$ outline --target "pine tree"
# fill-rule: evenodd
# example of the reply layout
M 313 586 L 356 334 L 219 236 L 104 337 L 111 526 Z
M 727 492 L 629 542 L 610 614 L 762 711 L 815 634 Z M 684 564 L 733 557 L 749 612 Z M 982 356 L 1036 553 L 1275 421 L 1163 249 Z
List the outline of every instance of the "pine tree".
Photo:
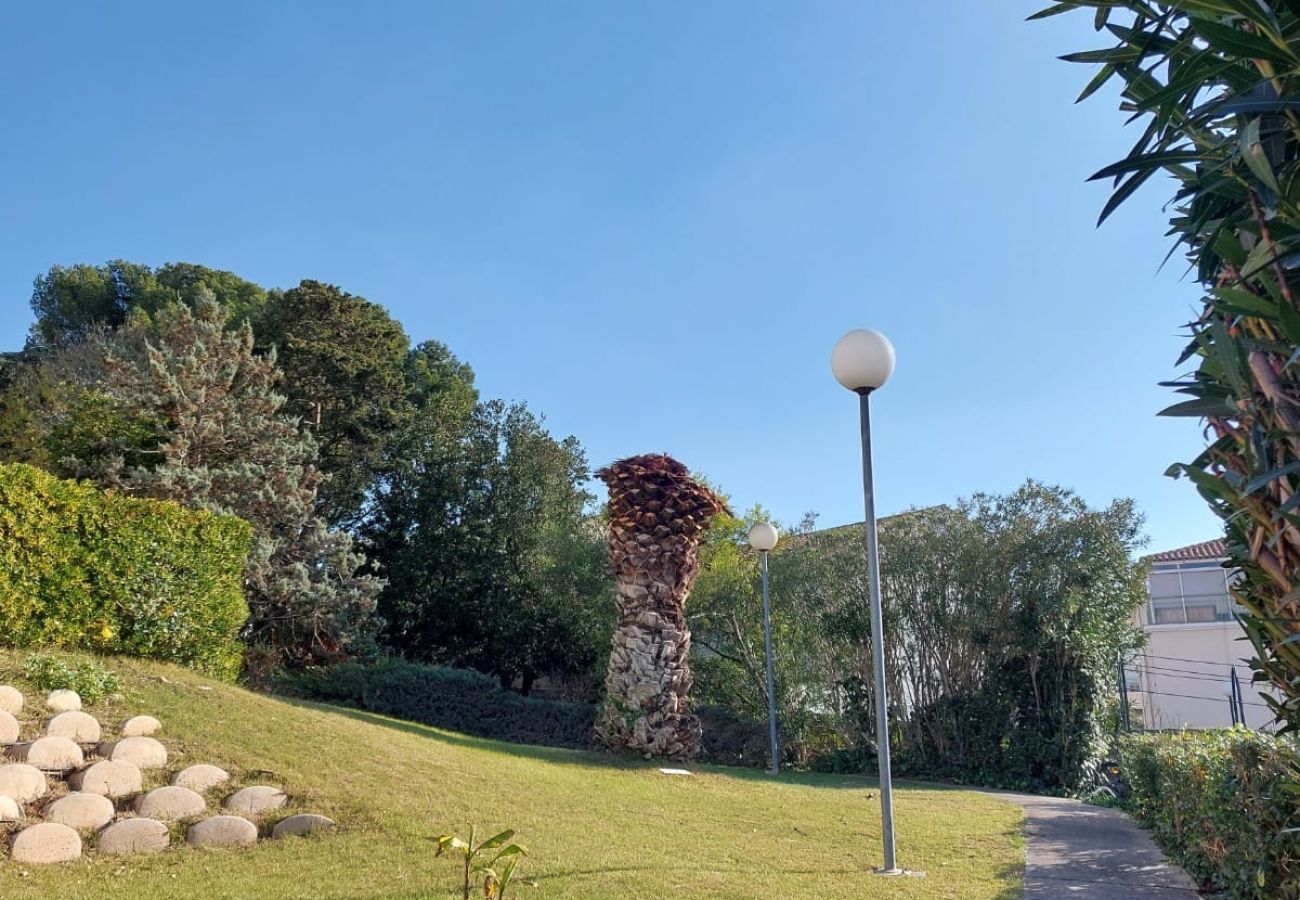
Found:
M 93 337 L 89 348 L 103 370 L 97 376 L 82 360 L 74 370 L 84 379 L 78 399 L 50 424 L 51 457 L 62 474 L 83 478 L 136 495 L 176 500 L 197 507 L 240 516 L 254 526 L 254 544 L 246 572 L 246 593 L 251 612 L 249 643 L 273 649 L 279 662 L 302 663 L 332 659 L 366 648 L 375 623 L 371 620 L 381 580 L 356 573 L 364 561 L 345 532 L 330 531 L 315 511 L 317 494 L 324 477 L 316 466 L 316 442 L 286 410 L 274 354 L 256 354 L 251 326 L 228 328 L 228 315 L 207 295 L 193 306 L 173 305 L 148 316 L 137 313 L 118 331 Z M 94 433 L 94 442 L 77 437 Z

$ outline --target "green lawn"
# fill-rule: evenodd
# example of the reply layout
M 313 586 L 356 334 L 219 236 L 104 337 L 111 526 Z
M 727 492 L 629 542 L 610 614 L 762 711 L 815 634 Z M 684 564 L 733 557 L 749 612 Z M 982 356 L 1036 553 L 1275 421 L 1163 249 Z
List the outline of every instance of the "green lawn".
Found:
M 869 873 L 880 857 L 878 802 L 872 781 L 838 776 L 784 775 L 776 779 L 747 770 L 699 766 L 692 777 L 667 777 L 648 764 L 616 761 L 608 756 L 496 743 L 333 707 L 286 702 L 206 680 L 174 667 L 110 660 L 127 685 L 125 701 L 91 709 L 108 725 L 138 712 L 162 719 L 174 767 L 207 761 L 228 768 L 241 783 L 281 783 L 294 798 L 294 811 L 316 811 L 337 819 L 343 827 L 331 836 L 270 842 L 242 851 L 174 850 L 156 857 L 121 860 L 89 856 L 76 864 L 25 870 L 5 858 L 0 864 L 0 896 L 7 898 L 277 898 L 456 897 L 454 863 L 433 857 L 431 838 L 440 832 L 513 828 L 532 853 L 522 868 L 539 886 L 519 890 L 523 898 L 961 898 L 1020 898 L 1023 851 L 1021 810 L 995 799 L 962 791 L 904 786 L 895 793 L 900 863 L 927 871 L 925 879 L 881 879 Z M 19 685 L 20 654 L 0 651 L 0 681 Z

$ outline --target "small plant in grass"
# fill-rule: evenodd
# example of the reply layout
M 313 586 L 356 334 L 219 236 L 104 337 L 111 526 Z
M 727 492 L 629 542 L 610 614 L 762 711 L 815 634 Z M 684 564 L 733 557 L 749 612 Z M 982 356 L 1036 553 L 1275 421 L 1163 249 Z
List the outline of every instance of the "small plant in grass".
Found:
M 92 704 L 119 691 L 120 683 L 118 677 L 107 669 L 89 660 L 80 660 L 72 664 L 60 658 L 44 654 L 33 653 L 27 656 L 25 662 L 25 677 L 39 688 L 45 690 L 67 689 L 75 691 L 85 703 Z
M 506 900 L 508 891 L 514 881 L 515 871 L 519 858 L 527 853 L 524 847 L 511 841 L 514 835 L 514 830 L 503 831 L 476 844 L 476 828 L 472 825 L 468 841 L 450 834 L 443 834 L 436 839 L 438 846 L 437 856 L 459 854 L 463 868 L 462 900 L 469 900 L 474 883 L 481 875 L 484 900 Z M 520 882 L 534 887 L 534 882 Z

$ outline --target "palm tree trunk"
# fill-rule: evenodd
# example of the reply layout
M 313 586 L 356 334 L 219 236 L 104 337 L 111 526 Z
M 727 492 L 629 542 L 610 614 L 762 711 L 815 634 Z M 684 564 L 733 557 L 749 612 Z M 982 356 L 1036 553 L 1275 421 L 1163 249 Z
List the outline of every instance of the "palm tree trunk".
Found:
M 699 721 L 690 711 L 689 694 L 692 683 L 689 661 L 690 635 L 685 615 L 685 601 L 698 570 L 699 543 L 713 516 L 726 510 L 725 503 L 691 477 L 684 465 L 663 454 L 624 459 L 597 472 L 610 491 L 608 548 L 618 587 L 619 616 L 608 667 L 605 704 L 596 728 L 598 738 L 610 749 L 686 761 L 697 753 L 701 731 Z

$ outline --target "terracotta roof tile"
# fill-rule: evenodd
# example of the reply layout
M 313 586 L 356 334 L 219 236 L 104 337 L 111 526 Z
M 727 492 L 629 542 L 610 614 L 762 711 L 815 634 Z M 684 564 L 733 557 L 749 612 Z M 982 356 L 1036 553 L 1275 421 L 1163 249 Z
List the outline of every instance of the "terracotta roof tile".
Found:
M 1216 539 L 1174 549 L 1150 555 L 1147 560 L 1153 562 L 1171 562 L 1213 560 L 1225 558 L 1226 554 L 1225 542 L 1221 539 Z

